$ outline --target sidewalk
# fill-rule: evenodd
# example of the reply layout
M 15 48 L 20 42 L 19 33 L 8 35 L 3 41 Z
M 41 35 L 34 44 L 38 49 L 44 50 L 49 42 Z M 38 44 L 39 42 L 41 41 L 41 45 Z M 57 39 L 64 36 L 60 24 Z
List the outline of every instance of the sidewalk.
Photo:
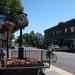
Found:
M 70 73 L 58 68 L 52 65 L 51 64 L 50 68 L 46 69 L 45 72 L 46 75 L 74 75 Z

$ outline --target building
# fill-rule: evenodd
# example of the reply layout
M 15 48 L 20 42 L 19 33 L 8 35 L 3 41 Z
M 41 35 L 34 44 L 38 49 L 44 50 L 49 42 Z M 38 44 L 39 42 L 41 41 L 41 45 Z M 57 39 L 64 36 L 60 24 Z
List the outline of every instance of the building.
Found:
M 65 45 L 66 46 L 74 50 L 75 48 L 75 19 L 71 19 L 73 20 L 70 20 L 66 22 L 61 22 L 57 25 L 44 31 L 45 35 L 45 43 L 47 44 L 51 44 L 51 43 L 60 45 L 61 46 Z
M 36 33 L 37 41 L 38 39 L 38 43 L 41 47 L 43 45 L 44 37 L 41 33 Z

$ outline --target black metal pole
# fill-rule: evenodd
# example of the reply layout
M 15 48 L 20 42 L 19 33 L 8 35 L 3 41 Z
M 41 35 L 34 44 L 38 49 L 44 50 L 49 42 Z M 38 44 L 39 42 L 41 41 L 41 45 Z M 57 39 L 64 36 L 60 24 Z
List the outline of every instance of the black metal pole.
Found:
M 51 53 L 50 52 L 49 59 L 49 66 L 50 68 L 50 63 L 51 59 L 50 61 L 51 57 Z
M 24 48 L 22 46 L 22 28 L 20 28 L 20 38 L 18 51 L 18 57 L 19 59 L 23 59 L 23 55 L 24 51 L 23 52 Z
M 7 50 L 7 58 L 9 58 L 9 45 L 8 47 L 9 40 L 8 42 L 9 36 L 9 32 L 7 28 L 7 40 L 6 38 L 7 42 L 6 40 L 7 44 L 7 48 L 6 46 Z M 7 16 L 7 20 L 9 20 L 9 16 L 10 12 L 9 8 L 6 9 L 7 13 L 6 12 Z
M 41 51 L 41 63 L 42 61 L 42 49 Z
M 9 51 L 8 42 L 8 38 L 9 34 L 7 29 L 7 58 L 9 58 Z
M 20 28 L 20 43 L 19 44 L 21 48 L 22 46 L 22 28 Z
M 2 40 L 2 49 L 3 47 L 3 38 Z

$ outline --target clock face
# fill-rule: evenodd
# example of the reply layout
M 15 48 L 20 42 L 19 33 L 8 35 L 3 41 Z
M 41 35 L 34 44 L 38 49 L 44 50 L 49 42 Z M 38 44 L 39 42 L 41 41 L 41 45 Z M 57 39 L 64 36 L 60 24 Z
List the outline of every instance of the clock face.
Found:
M 17 23 L 20 25 L 24 25 L 26 23 L 27 19 L 27 17 L 23 14 L 21 14 L 17 16 Z

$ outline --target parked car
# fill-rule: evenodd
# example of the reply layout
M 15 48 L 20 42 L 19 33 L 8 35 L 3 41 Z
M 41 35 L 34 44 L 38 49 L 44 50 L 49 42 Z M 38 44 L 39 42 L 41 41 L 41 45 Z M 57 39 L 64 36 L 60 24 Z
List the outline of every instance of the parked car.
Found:
M 9 48 L 15 49 L 15 46 L 9 46 Z
M 10 43 L 9 48 L 14 49 L 15 49 L 15 44 L 11 44 Z
M 51 48 L 55 48 L 53 49 L 61 48 L 57 45 L 52 44 L 48 46 Z
M 45 44 L 40 47 L 43 49 L 48 49 L 48 45 L 46 44 Z
M 49 48 L 56 49 L 54 50 L 59 51 L 59 48 L 61 48 L 57 45 L 51 44 L 47 47 Z
M 70 48 L 66 46 L 63 46 L 58 49 L 61 51 L 69 51 L 70 49 Z

